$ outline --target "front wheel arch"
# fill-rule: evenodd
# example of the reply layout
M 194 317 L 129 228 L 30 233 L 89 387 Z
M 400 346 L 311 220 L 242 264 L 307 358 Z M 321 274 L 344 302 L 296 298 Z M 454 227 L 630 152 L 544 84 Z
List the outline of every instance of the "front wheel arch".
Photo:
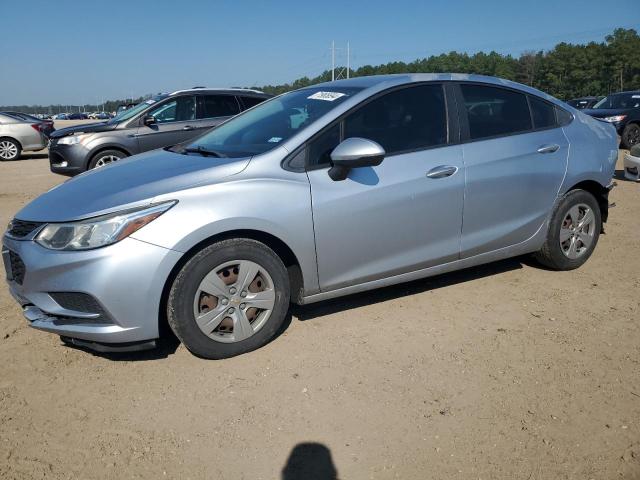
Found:
M 195 245 L 185 252 L 173 268 L 165 281 L 162 293 L 159 312 L 160 316 L 158 320 L 160 336 L 167 334 L 170 330 L 166 313 L 167 301 L 171 287 L 176 277 L 184 265 L 195 255 L 200 251 L 210 245 L 224 240 L 235 239 L 242 239 L 255 240 L 265 245 L 274 251 L 284 264 L 288 272 L 291 297 L 291 302 L 301 304 L 304 296 L 304 285 L 302 272 L 299 260 L 295 254 L 287 244 L 279 238 L 271 234 L 259 230 L 241 229 L 222 232 L 205 239 Z
M 132 155 L 129 152 L 123 148 L 118 146 L 110 146 L 101 146 L 89 155 L 88 156 L 85 166 L 85 170 L 89 170 L 89 167 L 94 159 L 100 154 L 104 152 L 109 150 L 113 150 L 121 152 L 126 158 Z

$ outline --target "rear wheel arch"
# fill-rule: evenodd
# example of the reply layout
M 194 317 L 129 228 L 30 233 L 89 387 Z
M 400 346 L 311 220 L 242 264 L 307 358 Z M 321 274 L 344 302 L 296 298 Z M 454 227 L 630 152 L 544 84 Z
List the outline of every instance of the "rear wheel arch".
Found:
M 584 190 L 594 196 L 598 204 L 600 210 L 602 222 L 606 222 L 608 218 L 608 214 L 609 202 L 608 198 L 609 190 L 598 182 L 593 180 L 584 180 L 574 185 L 570 188 L 566 190 L 565 195 L 574 190 Z
M 22 144 L 15 138 L 8 136 L 4 135 L 6 136 L 0 136 L 0 141 L 5 140 L 9 140 L 14 142 L 20 147 L 21 151 L 23 148 Z

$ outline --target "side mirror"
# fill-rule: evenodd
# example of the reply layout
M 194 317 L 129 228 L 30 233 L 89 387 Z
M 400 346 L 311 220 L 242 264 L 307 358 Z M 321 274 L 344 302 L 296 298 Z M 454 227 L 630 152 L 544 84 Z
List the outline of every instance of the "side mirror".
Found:
M 152 115 L 145 115 L 143 119 L 143 123 L 145 126 L 149 126 L 155 124 L 156 124 L 156 120 L 154 116 Z
M 345 180 L 350 170 L 354 168 L 380 165 L 385 155 L 385 150 L 377 143 L 371 140 L 357 137 L 353 137 L 344 140 L 332 151 L 330 155 L 333 167 L 328 172 L 332 180 L 337 181 Z

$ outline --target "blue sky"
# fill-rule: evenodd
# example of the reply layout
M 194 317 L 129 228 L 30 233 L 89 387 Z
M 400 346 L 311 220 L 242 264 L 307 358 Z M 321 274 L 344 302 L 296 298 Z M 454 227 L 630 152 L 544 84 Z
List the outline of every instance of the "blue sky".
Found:
M 606 33 L 619 26 L 640 29 L 640 0 L 521 0 L 370 1 L 182 1 L 106 0 L 100 1 L 36 0 L 22 1 L 0 0 L 0 104 L 96 103 L 102 98 L 122 98 L 201 85 L 212 86 L 243 86 L 283 83 L 305 75 L 314 76 L 331 66 L 330 45 L 333 39 L 340 48 L 350 41 L 353 66 L 419 58 L 453 50 L 469 52 L 492 49 L 502 53 L 518 54 L 525 50 L 550 48 L 559 41 L 578 43 L 594 40 L 601 41 Z

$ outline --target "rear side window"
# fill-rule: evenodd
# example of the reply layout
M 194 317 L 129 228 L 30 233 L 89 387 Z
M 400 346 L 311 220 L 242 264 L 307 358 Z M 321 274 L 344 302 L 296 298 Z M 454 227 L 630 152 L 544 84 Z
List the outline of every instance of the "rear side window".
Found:
M 501 88 L 482 85 L 466 84 L 460 84 L 463 96 L 465 108 L 468 116 L 470 138 L 474 140 L 485 138 L 522 132 L 533 129 L 526 95 L 514 91 Z
M 383 147 L 387 154 L 391 154 L 446 144 L 447 140 L 447 126 L 444 94 L 442 85 L 436 84 L 427 84 L 393 91 L 373 100 L 344 119 L 344 138 L 361 137 L 375 141 Z
M 529 96 L 529 99 L 531 110 L 534 126 L 537 129 L 554 127 L 556 124 L 555 107 L 552 105 L 534 96 Z
M 266 99 L 259 97 L 240 97 L 245 109 L 246 109 L 250 108 L 264 101 Z
M 236 115 L 240 110 L 238 103 L 235 97 L 231 95 L 202 95 L 200 98 L 200 104 L 198 112 L 198 119 L 229 116 Z

